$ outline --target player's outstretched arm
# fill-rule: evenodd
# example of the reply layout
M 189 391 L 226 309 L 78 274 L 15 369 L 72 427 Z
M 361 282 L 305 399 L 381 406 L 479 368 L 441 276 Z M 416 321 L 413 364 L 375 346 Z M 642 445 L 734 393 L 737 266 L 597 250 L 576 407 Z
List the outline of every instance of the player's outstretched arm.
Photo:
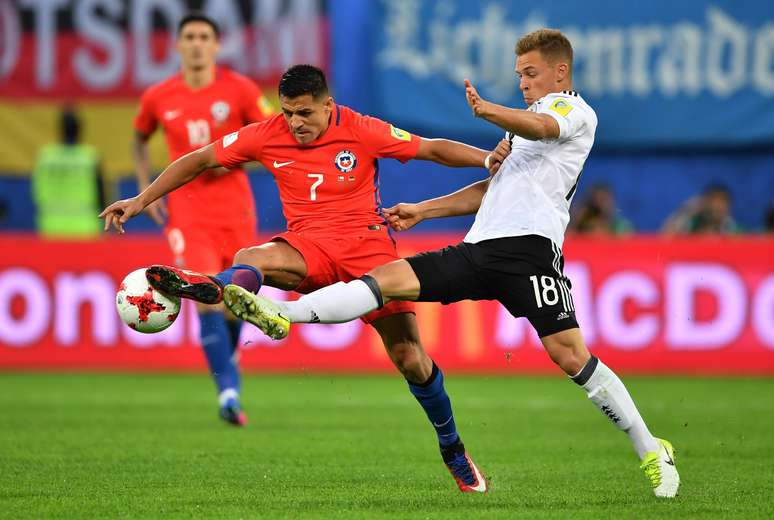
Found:
M 526 139 L 534 140 L 558 138 L 560 134 L 560 128 L 555 119 L 550 116 L 525 110 L 510 108 L 484 100 L 468 79 L 464 80 L 466 89 L 466 99 L 473 112 L 474 116 L 484 119 L 506 131 L 511 132 Z
M 105 219 L 104 227 L 106 231 L 112 226 L 120 233 L 124 233 L 123 224 L 139 213 L 151 203 L 193 179 L 205 170 L 221 166 L 215 156 L 214 145 L 211 144 L 183 156 L 173 162 L 160 174 L 158 178 L 139 194 L 135 197 L 114 202 L 100 213 L 99 217 Z
M 448 195 L 413 204 L 403 203 L 384 210 L 385 215 L 390 226 L 397 231 L 404 231 L 427 219 L 464 215 L 476 213 L 489 184 L 489 178 L 477 182 Z
M 149 144 L 150 134 L 146 134 L 139 131 L 135 131 L 132 148 L 132 152 L 137 180 L 138 187 L 138 191 L 141 192 L 150 185 L 152 170 L 149 151 Z M 166 208 L 163 199 L 159 199 L 146 208 L 146 212 L 154 222 L 159 225 L 163 225 L 167 215 Z
M 478 148 L 454 141 L 443 139 L 431 139 L 421 138 L 419 148 L 415 158 L 421 160 L 432 161 L 446 166 L 457 167 L 486 167 L 484 162 L 489 153 Z
M 430 139 L 420 138 L 420 143 L 416 159 L 431 161 L 448 166 L 457 167 L 484 167 L 493 175 L 497 172 L 501 164 L 510 152 L 510 143 L 504 138 L 491 153 L 469 145 L 445 139 Z

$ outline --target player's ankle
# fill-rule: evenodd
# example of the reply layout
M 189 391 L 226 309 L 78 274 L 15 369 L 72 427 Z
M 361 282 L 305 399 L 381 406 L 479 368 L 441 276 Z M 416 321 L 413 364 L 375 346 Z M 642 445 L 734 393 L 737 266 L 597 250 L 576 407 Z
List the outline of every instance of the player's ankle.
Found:
M 246 264 L 235 264 L 223 271 L 214 277 L 222 287 L 229 284 L 235 284 L 255 294 L 260 290 L 263 281 L 263 277 L 260 271 L 253 266 Z
M 220 392 L 218 396 L 219 405 L 222 407 L 229 403 L 229 401 L 239 401 L 239 392 L 234 388 L 226 388 Z

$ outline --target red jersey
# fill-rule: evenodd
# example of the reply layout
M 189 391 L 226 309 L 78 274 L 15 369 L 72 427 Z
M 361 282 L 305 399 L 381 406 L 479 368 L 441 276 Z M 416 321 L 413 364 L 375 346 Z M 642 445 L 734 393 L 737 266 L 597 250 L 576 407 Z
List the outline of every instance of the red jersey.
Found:
M 334 105 L 329 126 L 319 138 L 311 143 L 302 145 L 293 136 L 283 115 L 277 115 L 263 122 L 249 125 L 215 142 L 215 152 L 219 163 L 228 169 L 245 162 L 259 161 L 273 174 L 278 186 L 284 214 L 290 231 L 297 232 L 339 230 L 384 223 L 380 202 L 377 158 L 394 158 L 404 162 L 415 157 L 419 148 L 420 138 L 373 117 L 362 115 L 344 106 Z
M 134 129 L 148 136 L 160 125 L 164 130 L 170 162 L 248 124 L 266 119 L 274 112 L 257 85 L 247 78 L 227 69 L 217 68 L 214 82 L 198 90 L 191 89 L 179 74 L 148 88 L 141 98 L 140 109 L 134 120 Z M 235 169 L 224 174 L 209 170 L 168 195 L 168 207 L 171 226 L 183 224 L 216 225 L 220 226 L 230 221 L 249 219 L 255 220 L 255 208 L 248 180 L 243 169 Z

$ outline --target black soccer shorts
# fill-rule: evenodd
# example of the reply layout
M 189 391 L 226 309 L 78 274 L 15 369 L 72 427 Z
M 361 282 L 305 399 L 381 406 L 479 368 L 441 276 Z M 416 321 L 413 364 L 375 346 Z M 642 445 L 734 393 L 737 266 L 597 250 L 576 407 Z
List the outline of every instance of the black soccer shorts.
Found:
M 577 327 L 569 280 L 563 274 L 564 260 L 560 250 L 550 239 L 536 235 L 528 235 L 487 240 L 474 244 L 464 242 L 435 251 L 425 252 L 406 258 L 420 282 L 420 293 L 417 301 L 439 302 L 447 304 L 463 300 L 497 300 L 515 317 L 526 317 L 541 337 Z

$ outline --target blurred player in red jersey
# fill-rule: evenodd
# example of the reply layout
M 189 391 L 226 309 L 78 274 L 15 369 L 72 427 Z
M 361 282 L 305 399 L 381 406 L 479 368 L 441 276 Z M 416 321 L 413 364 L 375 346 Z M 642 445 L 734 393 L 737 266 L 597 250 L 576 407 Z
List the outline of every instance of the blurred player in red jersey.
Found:
M 102 212 L 106 229 L 113 224 L 122 233 L 123 223 L 154 201 L 189 182 L 211 167 L 232 167 L 245 162 L 260 161 L 275 175 L 289 231 L 274 237 L 270 242 L 238 251 L 233 266 L 213 277 L 187 272 L 172 267 L 154 266 L 148 269 L 149 282 L 157 289 L 204 303 L 220 303 L 224 286 L 232 282 L 255 292 L 264 284 L 305 293 L 324 286 L 356 279 L 374 267 L 398 258 L 383 215 L 378 194 L 378 158 L 419 159 L 456 167 L 498 167 L 504 153 L 501 146 L 490 156 L 483 150 L 443 139 L 423 139 L 375 118 L 364 116 L 332 101 L 322 70 L 308 65 L 296 65 L 285 72 L 280 81 L 279 92 L 283 115 L 250 125 L 172 163 L 151 186 L 136 197 L 114 203 Z M 486 481 L 468 455 L 457 432 L 448 395 L 443 386 L 443 375 L 421 346 L 412 302 L 394 302 L 362 318 L 377 329 L 394 364 L 406 378 L 411 392 L 421 404 L 436 431 L 444 461 L 462 491 L 484 492 L 487 488 Z
M 258 87 L 246 77 L 216 66 L 216 57 L 219 50 L 219 28 L 213 20 L 200 13 L 190 13 L 179 21 L 177 32 L 177 50 L 181 59 L 181 73 L 148 88 L 141 98 L 140 108 L 135 120 L 134 156 L 140 192 L 149 186 L 151 170 L 147 142 L 160 125 L 165 134 L 170 160 L 174 160 L 250 123 L 261 121 L 272 115 L 272 109 Z M 257 226 L 254 202 L 246 174 L 241 168 L 228 169 L 208 169 L 192 182 L 169 195 L 166 208 L 161 198 L 145 209 L 157 224 L 165 226 L 165 232 L 178 266 L 214 274 L 231 265 L 235 253 L 240 249 L 256 243 Z M 220 306 L 197 304 L 200 320 L 202 346 L 219 393 L 220 416 L 229 423 L 240 425 L 247 421 L 239 403 L 240 377 L 235 355 L 241 321 L 226 320 Z

